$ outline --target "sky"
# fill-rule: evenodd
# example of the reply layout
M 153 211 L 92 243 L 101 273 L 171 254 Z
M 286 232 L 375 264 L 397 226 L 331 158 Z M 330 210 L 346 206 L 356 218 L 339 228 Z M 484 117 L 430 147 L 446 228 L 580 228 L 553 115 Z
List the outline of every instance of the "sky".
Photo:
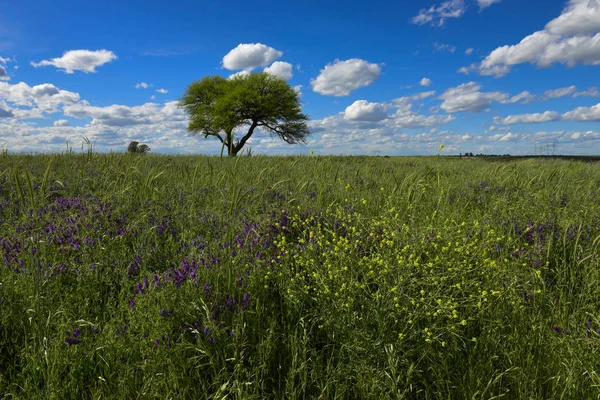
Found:
M 296 89 L 311 132 L 305 145 L 290 145 L 264 132 L 257 132 L 246 145 L 255 154 L 285 155 L 292 154 L 401 155 L 434 155 L 444 143 L 443 154 L 600 154 L 600 0 L 425 0 L 367 1 L 307 0 L 299 2 L 196 1 L 162 2 L 107 0 L 102 2 L 23 0 L 3 3 L 0 9 L 0 148 L 13 152 L 44 152 L 81 151 L 87 138 L 99 152 L 124 152 L 131 140 L 147 144 L 155 154 L 219 154 L 221 147 L 217 139 L 189 135 L 186 115 L 177 103 L 189 84 L 208 75 L 229 76 L 264 71 L 280 76 Z

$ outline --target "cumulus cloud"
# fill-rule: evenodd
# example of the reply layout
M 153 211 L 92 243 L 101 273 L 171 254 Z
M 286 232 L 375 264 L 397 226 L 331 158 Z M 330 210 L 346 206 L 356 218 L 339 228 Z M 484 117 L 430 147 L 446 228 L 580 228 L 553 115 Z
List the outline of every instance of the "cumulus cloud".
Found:
M 432 81 L 428 78 L 424 77 L 420 82 L 419 84 L 422 86 L 427 87 L 431 85 L 432 83 Z
M 581 97 L 600 97 L 600 91 L 595 87 L 591 87 L 584 91 L 574 93 L 573 96 L 574 98 Z
M 161 122 L 167 119 L 185 120 L 186 117 L 183 111 L 177 107 L 177 101 L 172 102 L 168 102 L 162 107 L 155 103 L 148 103 L 138 106 L 113 105 L 105 107 L 98 107 L 83 103 L 79 103 L 64 107 L 64 115 L 78 119 L 91 118 L 91 125 L 101 125 L 113 127 L 120 127 L 151 124 Z
M 319 77 L 310 80 L 314 92 L 324 95 L 329 95 L 338 97 L 347 96 L 353 91 L 361 87 L 368 86 L 378 79 L 381 71 L 380 66 L 361 59 L 354 58 L 349 60 L 341 61 L 336 59 L 333 63 L 327 65 L 320 72 Z
M 236 73 L 229 75 L 228 79 L 233 79 L 239 76 L 240 77 L 246 76 L 250 74 L 250 72 L 245 70 L 243 70 Z
M 292 64 L 285 62 L 277 61 L 265 68 L 264 71 L 271 74 L 283 79 L 287 81 L 293 77 L 293 68 Z
M 344 110 L 344 118 L 348 120 L 355 121 L 378 122 L 386 118 L 388 107 L 382 103 L 372 103 L 365 100 L 358 100 Z
M 6 69 L 4 67 L 0 66 L 0 81 L 6 81 L 10 80 L 10 78 L 7 73 Z
M 559 120 L 561 117 L 560 113 L 551 111 L 547 111 L 543 113 L 524 114 L 516 115 L 512 115 L 505 118 L 497 117 L 494 118 L 494 123 L 502 125 L 510 125 L 522 123 L 523 124 L 529 124 L 546 122 Z
M 408 129 L 431 128 L 437 126 L 449 123 L 455 119 L 455 117 L 450 115 L 431 115 L 429 116 L 417 114 L 400 116 L 399 116 L 390 120 L 389 123 L 390 126 L 399 129 L 405 128 Z
M 465 50 L 465 54 L 467 55 L 471 55 L 473 53 L 474 49 L 472 48 L 468 48 Z
M 96 73 L 96 68 L 117 59 L 117 57 L 112 51 L 104 50 L 93 51 L 87 50 L 72 50 L 64 53 L 62 57 L 49 60 L 44 60 L 38 63 L 34 62 L 30 62 L 33 67 L 49 66 L 53 66 L 64 71 L 69 74 L 71 74 L 75 71 L 82 71 L 86 73 Z
M 479 5 L 480 9 L 481 10 L 486 8 L 490 6 L 495 3 L 498 3 L 503 0 L 477 0 L 477 4 Z
M 69 121 L 65 119 L 60 119 L 55 121 L 54 120 L 53 126 L 56 127 L 62 127 L 67 126 L 69 125 Z
M 427 9 L 421 9 L 418 15 L 412 18 L 411 23 L 419 25 L 429 24 L 433 26 L 442 26 L 448 18 L 460 18 L 465 12 L 467 7 L 466 6 L 464 0 L 450 0 L 437 4 L 436 4 Z
M 562 119 L 565 120 L 575 121 L 582 122 L 600 122 L 600 103 L 591 107 L 579 107 L 562 115 Z
M 508 103 L 515 103 L 519 102 L 521 104 L 528 104 L 536 100 L 537 98 L 536 96 L 527 91 L 524 91 L 514 96 L 509 99 Z
M 600 31 L 600 2 L 597 0 L 570 0 L 560 16 L 548 23 L 545 28 L 549 32 L 557 35 L 566 36 L 588 35 L 596 33 Z
M 591 107 L 579 107 L 571 111 L 561 114 L 554 111 L 547 111 L 543 113 L 524 114 L 516 115 L 511 115 L 505 118 L 495 117 L 493 122 L 496 124 L 508 125 L 522 123 L 529 124 L 563 120 L 567 121 L 586 122 L 600 122 L 600 103 Z
M 545 91 L 544 95 L 546 99 L 550 99 L 559 98 L 564 96 L 573 95 L 577 90 L 576 86 L 569 86 L 571 87 L 567 87 L 550 90 Z
M 5 64 L 11 61 L 13 60 L 9 58 L 4 58 L 0 56 L 0 63 Z
M 519 44 L 501 46 L 492 51 L 480 64 L 474 64 L 469 67 L 465 67 L 465 71 L 475 71 L 482 75 L 492 75 L 498 77 L 506 75 L 514 65 L 529 63 L 544 68 L 557 63 L 572 67 L 579 64 L 592 65 L 600 65 L 600 0 L 569 0 L 568 4 L 559 17 L 549 22 L 543 30 L 535 32 L 521 40 Z
M 31 107 L 36 106 L 42 111 L 48 113 L 58 112 L 59 106 L 71 104 L 79 101 L 80 97 L 78 93 L 61 90 L 52 84 L 42 84 L 31 87 L 23 82 L 12 85 L 4 82 L 0 82 L 0 97 L 17 106 Z
M 224 56 L 222 61 L 223 67 L 229 70 L 243 70 L 250 71 L 259 67 L 264 67 L 281 57 L 283 53 L 273 48 L 260 43 L 252 43 L 250 44 L 240 44 L 235 48 L 231 50 L 228 54 Z
M 467 111 L 472 112 L 480 112 L 486 110 L 494 102 L 510 102 L 511 100 L 507 94 L 502 92 L 480 92 L 481 86 L 475 82 L 470 82 L 448 89 L 438 98 L 444 100 L 440 108 L 449 113 L 463 112 Z
M 145 82 L 141 82 L 135 85 L 136 90 L 137 89 L 146 89 L 153 86 L 152 84 L 149 84 Z
M 163 88 L 159 89 L 157 89 L 156 92 L 163 94 L 169 93 L 167 92 L 169 91 Z

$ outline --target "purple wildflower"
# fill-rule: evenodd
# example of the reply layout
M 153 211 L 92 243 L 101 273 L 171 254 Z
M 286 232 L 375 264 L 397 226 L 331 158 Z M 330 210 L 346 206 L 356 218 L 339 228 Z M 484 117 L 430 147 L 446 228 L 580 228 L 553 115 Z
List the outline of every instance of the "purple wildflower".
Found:
M 554 326 L 553 329 L 556 333 L 564 333 L 564 329 L 560 327 L 556 326 Z
M 76 328 L 74 331 L 72 336 L 74 337 L 78 337 L 81 333 L 81 329 L 80 328 Z

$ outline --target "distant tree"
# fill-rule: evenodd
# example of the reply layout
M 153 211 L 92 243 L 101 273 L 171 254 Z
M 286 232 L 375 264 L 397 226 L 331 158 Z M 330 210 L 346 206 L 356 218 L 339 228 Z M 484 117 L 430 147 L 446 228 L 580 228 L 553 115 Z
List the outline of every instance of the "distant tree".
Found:
M 130 153 L 137 153 L 139 142 L 137 141 L 132 141 L 128 146 L 128 147 L 127 151 Z
M 146 154 L 151 151 L 151 149 L 148 145 L 144 144 L 138 146 L 137 151 L 138 154 Z
M 263 72 L 244 75 L 239 75 L 229 80 L 219 76 L 209 76 L 190 84 L 179 103 L 189 116 L 188 131 L 194 135 L 213 136 L 219 139 L 222 145 L 221 155 L 225 147 L 229 156 L 237 155 L 255 131 L 258 128 L 278 137 L 289 144 L 304 143 L 309 131 L 306 122 L 309 118 L 301 112 L 298 93 L 284 80 L 271 74 Z M 234 131 L 243 127 L 245 132 L 241 138 L 234 140 Z
M 132 141 L 128 146 L 128 152 L 134 154 L 146 154 L 151 151 L 150 147 L 146 144 L 142 144 L 140 145 L 138 141 Z

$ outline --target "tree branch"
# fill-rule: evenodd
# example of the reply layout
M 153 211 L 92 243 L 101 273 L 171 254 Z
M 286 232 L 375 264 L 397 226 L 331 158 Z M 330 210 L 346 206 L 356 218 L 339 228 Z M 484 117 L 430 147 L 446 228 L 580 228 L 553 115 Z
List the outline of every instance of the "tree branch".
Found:
M 238 153 L 243 147 L 247 141 L 252 135 L 255 129 L 258 125 L 258 123 L 253 121 L 248 131 L 234 147 L 234 151 L 233 153 L 234 155 Z

